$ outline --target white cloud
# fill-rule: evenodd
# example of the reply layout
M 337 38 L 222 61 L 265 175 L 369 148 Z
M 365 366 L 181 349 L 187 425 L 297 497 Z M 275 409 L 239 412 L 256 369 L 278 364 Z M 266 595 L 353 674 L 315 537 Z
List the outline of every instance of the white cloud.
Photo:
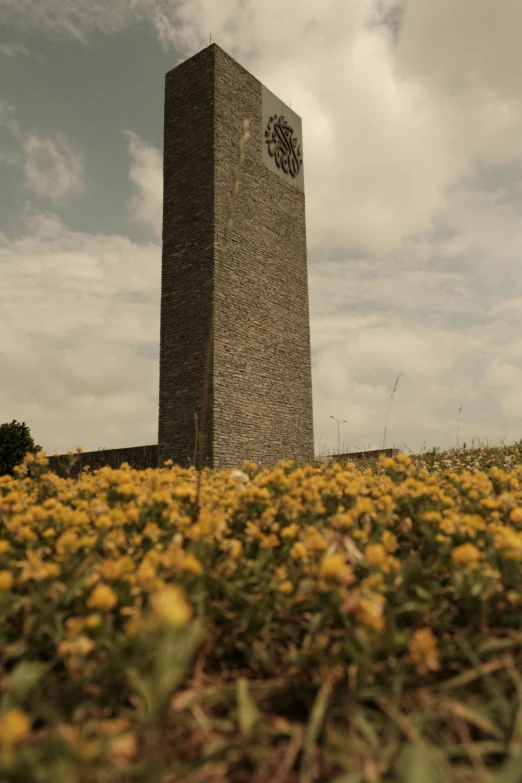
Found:
M 19 42 L 13 42 L 8 42 L 0 43 L 0 56 L 12 57 L 13 58 L 22 55 L 36 59 L 41 62 L 44 62 L 44 58 L 38 53 L 31 52 L 25 45 Z
M 17 150 L 0 155 L 0 162 L 23 169 L 25 190 L 41 198 L 47 199 L 56 204 L 63 204 L 65 199 L 84 192 L 84 155 L 61 133 L 57 133 L 52 137 L 45 137 L 29 132 L 24 132 L 15 118 L 15 107 L 0 100 L 0 124 L 17 143 Z
M 522 27 L 522 4 L 517 0 L 503 0 L 493 3 L 488 0 L 459 0 L 458 4 L 451 0 L 409 0 L 404 16 L 397 56 L 397 63 L 406 73 L 429 82 L 430 89 L 436 89 L 444 102 L 453 93 L 459 93 L 491 91 L 500 100 L 520 99 L 520 90 L 522 66 L 522 50 L 520 46 L 520 31 Z
M 392 3 L 331 0 L 318 7 L 315 0 L 284 3 L 274 0 L 258 3 L 233 0 L 217 3 L 212 0 L 142 0 L 138 3 L 120 0 L 49 0 L 37 7 L 28 0 L 4 0 L 0 20 L 20 28 L 60 31 L 86 43 L 95 28 L 109 34 L 138 21 L 150 21 L 164 47 L 174 45 L 189 55 L 206 44 L 208 34 L 252 70 L 267 86 L 292 104 L 303 119 L 306 154 L 307 214 L 311 248 L 352 245 L 367 253 L 386 254 L 397 248 L 408 235 L 429 230 L 434 214 L 444 207 L 449 188 L 465 176 L 472 174 L 477 157 L 521 154 L 520 121 L 520 92 L 513 87 L 521 57 L 516 32 L 520 27 L 521 7 L 517 0 L 496 4 L 494 13 L 486 0 L 455 3 L 450 0 L 411 0 L 404 8 L 402 32 L 397 45 L 388 27 L 376 24 L 379 14 L 401 4 Z
M 56 134 L 55 139 L 38 137 L 33 134 L 28 134 L 23 146 L 25 157 L 24 167 L 26 188 L 39 197 L 49 199 L 53 202 L 63 202 L 64 198 L 83 192 L 84 188 L 84 165 L 82 153 L 64 138 L 63 134 Z
M 484 35 L 490 22 L 485 18 L 488 0 L 481 0 L 475 11 L 470 5 L 436 0 L 413 0 L 405 6 L 403 34 L 397 46 L 388 28 L 376 25 L 378 8 L 400 7 L 399 3 L 330 2 L 321 4 L 320 13 L 316 2 L 285 3 L 269 0 L 263 4 L 233 0 L 224 3 L 196 0 L 174 3 L 150 0 L 139 5 L 145 16 L 150 16 L 165 47 L 170 43 L 190 54 L 207 44 L 207 33 L 288 103 L 302 116 L 304 126 L 305 174 L 307 185 L 307 222 L 311 249 L 347 245 L 382 255 L 397 249 L 410 234 L 429 230 L 434 215 L 445 206 L 451 186 L 474 173 L 477 158 L 522 155 L 520 91 L 506 89 L 498 58 L 507 63 L 503 34 L 489 39 L 487 57 L 481 58 Z M 410 53 L 412 39 L 421 59 L 425 45 L 430 53 L 428 74 L 437 74 L 439 60 L 452 63 L 456 77 L 462 73 L 459 47 L 473 52 L 483 80 L 465 84 L 457 92 L 451 79 L 445 83 L 445 91 L 435 89 Z M 519 30 L 520 8 L 511 2 L 494 7 L 497 30 Z M 448 37 L 440 41 L 432 37 L 432 18 L 443 19 L 445 27 L 459 31 L 451 36 L 452 52 L 447 56 Z M 507 50 L 520 62 L 518 39 L 510 32 Z
M 6 42 L 0 44 L 0 54 L 9 57 L 16 57 L 20 53 L 28 55 L 28 51 L 26 47 L 22 44 L 15 42 Z
M 112 443 L 98 442 L 106 430 L 106 422 L 110 419 L 120 445 L 137 445 L 157 442 L 155 404 L 149 399 L 157 393 L 159 374 L 157 359 L 144 359 L 138 349 L 145 348 L 154 354 L 158 341 L 160 281 L 159 246 L 138 247 L 123 237 L 89 235 L 69 231 L 53 213 L 40 214 L 26 204 L 24 212 L 24 235 L 12 241 L 0 235 L 0 332 L 2 336 L 0 359 L 2 371 L 11 380 L 0 389 L 0 411 L 9 411 L 16 420 L 38 421 L 38 426 L 31 430 L 36 441 L 49 451 L 66 451 L 80 443 L 88 448 L 113 447 Z M 144 300 L 132 301 L 136 292 Z
M 0 100 L 0 127 L 4 127 L 10 135 L 19 140 L 24 138 L 18 123 L 14 117 L 15 107 L 9 104 L 4 101 Z
M 33 0 L 0 0 L 0 26 L 11 27 L 33 33 L 47 34 L 52 37 L 71 38 L 84 45 L 88 45 L 89 37 L 95 30 L 108 34 L 117 32 L 139 15 L 133 10 L 134 0 L 52 0 L 46 0 L 35 4 Z
M 129 173 L 129 177 L 136 187 L 132 197 L 127 203 L 127 208 L 132 217 L 138 222 L 150 227 L 156 236 L 161 238 L 162 232 L 162 223 L 163 189 L 162 153 L 150 145 L 144 142 L 134 133 L 130 131 L 123 131 L 129 142 L 129 152 L 132 162 Z

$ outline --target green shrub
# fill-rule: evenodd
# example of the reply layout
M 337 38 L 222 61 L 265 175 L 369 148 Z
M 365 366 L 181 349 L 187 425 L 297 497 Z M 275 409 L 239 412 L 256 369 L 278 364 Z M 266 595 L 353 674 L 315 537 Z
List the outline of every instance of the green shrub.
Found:
M 18 423 L 15 419 L 10 423 L 5 423 L 0 426 L 0 476 L 7 475 L 14 476 L 13 471 L 14 467 L 22 463 L 25 456 L 28 452 L 35 454 L 43 448 L 35 444 L 30 432 L 29 427 L 24 423 Z

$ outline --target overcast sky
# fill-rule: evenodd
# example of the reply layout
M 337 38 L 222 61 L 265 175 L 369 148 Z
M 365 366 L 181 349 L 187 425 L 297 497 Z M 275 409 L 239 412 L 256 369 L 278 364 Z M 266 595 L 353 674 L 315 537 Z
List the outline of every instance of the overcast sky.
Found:
M 316 454 L 336 451 L 339 419 L 342 451 L 382 447 L 390 394 L 400 372 L 384 445 L 414 451 L 455 446 L 460 405 L 459 442 L 515 443 L 522 437 L 522 1 L 518 0 L 285 0 L 0 0 L 0 422 L 25 421 L 35 440 L 50 454 L 83 446 L 85 451 L 157 443 L 162 201 L 163 95 L 165 73 L 214 41 L 302 117 L 309 275 L 315 442 Z

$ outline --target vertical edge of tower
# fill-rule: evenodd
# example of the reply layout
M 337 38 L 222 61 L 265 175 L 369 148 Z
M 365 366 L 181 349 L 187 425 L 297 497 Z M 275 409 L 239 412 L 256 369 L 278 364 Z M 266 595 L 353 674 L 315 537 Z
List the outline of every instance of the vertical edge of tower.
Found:
M 163 230 L 161 286 L 158 457 L 159 468 L 168 459 L 187 468 L 194 458 L 195 436 L 194 412 L 201 415 L 207 345 L 209 337 L 213 284 L 214 233 L 214 152 L 215 48 L 212 44 L 165 75 L 163 185 Z M 207 409 L 205 463 L 212 466 L 212 404 Z M 209 404 L 212 400 L 212 371 L 210 375 Z
M 280 459 L 293 459 L 309 463 L 314 457 L 313 410 L 302 130 L 300 117 L 220 48 L 215 46 L 215 217 L 216 261 L 223 246 L 229 196 L 231 191 L 244 119 L 250 120 L 251 137 L 247 141 L 238 194 L 234 204 L 233 221 L 215 295 L 216 307 L 214 350 L 213 452 L 215 468 L 239 467 L 245 458 L 263 466 L 271 465 Z M 273 141 L 269 155 L 267 141 Z

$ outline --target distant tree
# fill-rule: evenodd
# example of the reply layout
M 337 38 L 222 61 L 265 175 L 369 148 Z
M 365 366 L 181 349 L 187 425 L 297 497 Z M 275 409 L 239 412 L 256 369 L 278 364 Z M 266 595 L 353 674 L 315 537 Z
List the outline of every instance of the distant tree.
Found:
M 39 445 L 35 445 L 28 426 L 24 423 L 18 423 L 15 419 L 10 423 L 5 423 L 0 426 L 0 475 L 14 475 L 13 468 L 22 463 L 26 454 L 29 452 L 35 454 L 43 448 Z

